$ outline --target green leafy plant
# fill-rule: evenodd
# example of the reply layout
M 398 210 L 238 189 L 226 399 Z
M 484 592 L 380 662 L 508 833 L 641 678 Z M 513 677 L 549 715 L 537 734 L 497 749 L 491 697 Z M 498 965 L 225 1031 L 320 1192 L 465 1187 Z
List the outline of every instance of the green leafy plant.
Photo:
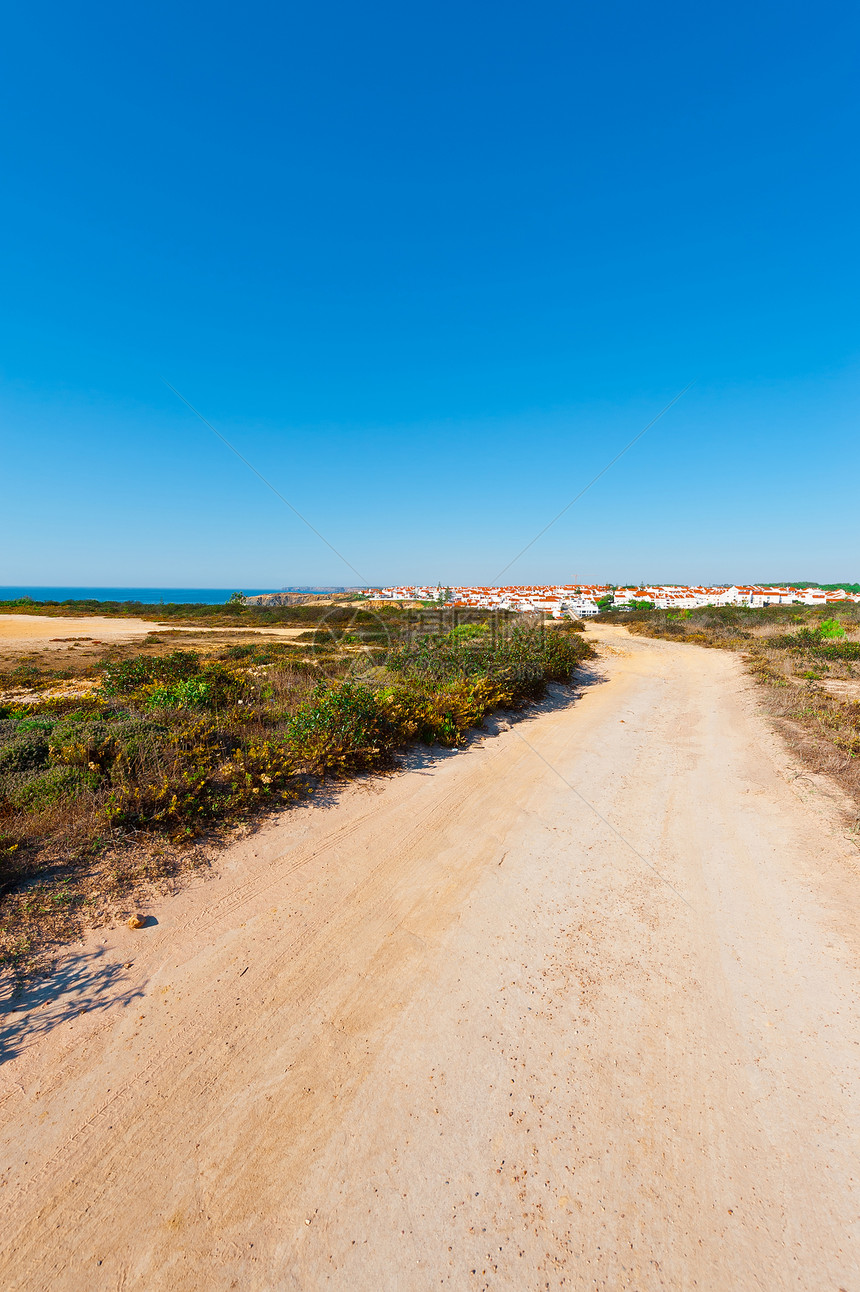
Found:
M 114 663 L 109 661 L 103 668 L 101 690 L 107 696 L 131 695 L 149 684 L 160 683 L 167 684 L 194 676 L 200 671 L 201 663 L 199 655 L 194 652 L 177 650 L 165 656 L 142 656 Z
M 29 811 L 37 811 L 62 800 L 76 797 L 86 790 L 96 790 L 99 784 L 99 774 L 70 766 L 53 766 L 28 780 L 10 794 L 10 800 L 15 807 L 23 808 Z
M 206 707 L 212 696 L 212 683 L 204 677 L 192 677 L 172 682 L 166 685 L 157 686 L 150 692 L 147 704 L 148 709 L 171 708 L 199 708 Z

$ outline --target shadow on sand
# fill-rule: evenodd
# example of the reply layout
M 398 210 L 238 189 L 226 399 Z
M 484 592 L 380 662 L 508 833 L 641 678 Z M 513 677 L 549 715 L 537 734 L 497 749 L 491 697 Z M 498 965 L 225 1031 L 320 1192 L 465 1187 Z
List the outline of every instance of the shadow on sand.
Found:
M 141 988 L 121 990 L 127 975 L 125 964 L 105 960 L 103 950 L 93 952 L 69 954 L 63 957 L 49 977 L 29 982 L 24 987 L 12 991 L 0 1004 L 0 1062 L 8 1061 L 49 1033 L 85 1013 L 105 1010 L 114 1006 L 124 1006 L 145 994 Z

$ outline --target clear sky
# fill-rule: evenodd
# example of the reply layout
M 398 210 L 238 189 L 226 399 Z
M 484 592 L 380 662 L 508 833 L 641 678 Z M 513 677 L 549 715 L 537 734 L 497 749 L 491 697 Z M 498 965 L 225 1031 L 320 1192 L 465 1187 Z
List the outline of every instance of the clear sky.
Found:
M 8 8 L 4 19 L 3 122 L 0 583 L 255 586 L 405 581 L 493 583 L 514 555 L 690 380 L 694 387 L 504 576 L 506 581 L 860 579 L 860 517 L 857 6 L 847 3 L 490 3 L 151 3 L 141 6 L 33 2 Z M 173 383 L 356 568 L 339 561 L 161 382 Z

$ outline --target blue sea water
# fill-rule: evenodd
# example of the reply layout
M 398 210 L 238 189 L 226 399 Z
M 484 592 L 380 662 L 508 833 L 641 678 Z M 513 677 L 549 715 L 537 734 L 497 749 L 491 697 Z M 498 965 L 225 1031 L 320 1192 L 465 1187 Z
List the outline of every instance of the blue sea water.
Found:
M 193 603 L 214 605 L 224 603 L 236 589 L 190 588 L 140 588 L 74 587 L 0 586 L 0 601 L 9 601 L 28 596 L 35 601 L 95 600 L 101 601 L 136 602 L 147 605 L 166 603 L 187 604 Z M 246 595 L 253 595 L 274 590 L 241 588 Z

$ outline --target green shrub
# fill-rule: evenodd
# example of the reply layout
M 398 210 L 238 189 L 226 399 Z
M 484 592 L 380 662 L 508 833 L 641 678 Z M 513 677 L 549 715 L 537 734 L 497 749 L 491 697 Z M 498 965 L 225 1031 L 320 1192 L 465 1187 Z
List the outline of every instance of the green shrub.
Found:
M 147 708 L 204 708 L 212 701 L 213 689 L 211 682 L 202 677 L 191 677 L 165 685 L 159 686 L 151 691 L 147 703 Z
M 120 761 L 126 770 L 141 764 L 144 754 L 149 752 L 164 739 L 167 728 L 146 719 L 120 717 L 111 721 L 84 722 L 67 720 L 56 724 L 49 738 L 50 759 L 55 764 L 85 768 L 91 771 L 105 771 Z
M 819 632 L 822 638 L 841 638 L 845 636 L 845 629 L 839 621 L 832 618 L 823 620 L 819 627 Z
M 462 624 L 451 630 L 447 635 L 448 640 L 452 642 L 461 642 L 485 638 L 488 632 L 488 625 L 480 624 Z
M 100 766 L 112 762 L 115 752 L 115 741 L 113 729 L 110 723 L 101 721 L 87 723 L 75 722 L 62 722 L 57 724 L 50 737 L 50 755 L 53 762 L 64 765 L 86 767 Z
M 241 660 L 248 659 L 254 656 L 256 651 L 255 645 L 251 644 L 239 644 L 229 647 L 224 653 L 224 657 L 235 660 Z
M 319 689 L 314 697 L 298 709 L 288 724 L 287 742 L 301 769 L 323 774 L 333 771 L 340 773 L 378 765 L 384 759 L 383 750 L 391 745 L 392 729 L 373 692 L 363 684 L 348 682 L 338 686 Z
M 34 718 L 12 718 L 0 720 L 0 748 L 15 740 L 26 733 L 35 732 L 49 733 L 54 725 L 54 719 L 50 717 L 39 716 Z
M 108 663 L 103 670 L 101 690 L 107 696 L 131 695 L 149 685 L 170 683 L 192 677 L 200 672 L 200 657 L 196 653 L 177 650 L 168 655 L 160 657 L 141 656 L 124 661 Z
M 10 799 L 14 806 L 31 811 L 37 811 L 61 800 L 75 797 L 85 790 L 97 788 L 99 783 L 98 774 L 75 767 L 58 765 L 49 768 L 25 782 L 12 792 Z
M 560 628 L 534 628 L 515 626 L 508 633 L 494 640 L 487 634 L 482 638 L 464 640 L 451 633 L 441 636 L 425 636 L 389 653 L 386 662 L 388 668 L 404 677 L 438 684 L 481 677 L 495 678 L 512 687 L 510 701 L 514 703 L 538 697 L 545 681 L 568 681 L 573 668 L 591 653 L 587 644 L 576 633 Z
M 13 785 L 16 781 L 30 773 L 48 765 L 49 745 L 49 737 L 46 731 L 36 729 L 20 733 L 7 740 L 0 748 L 0 788 Z
M 116 723 L 113 728 L 113 734 L 117 759 L 123 761 L 126 766 L 132 767 L 139 765 L 163 743 L 167 730 L 165 726 L 149 720 L 137 718 L 132 718 Z
M 860 642 L 847 641 L 831 644 L 821 644 L 813 653 L 822 659 L 837 661 L 847 661 L 860 660 Z

